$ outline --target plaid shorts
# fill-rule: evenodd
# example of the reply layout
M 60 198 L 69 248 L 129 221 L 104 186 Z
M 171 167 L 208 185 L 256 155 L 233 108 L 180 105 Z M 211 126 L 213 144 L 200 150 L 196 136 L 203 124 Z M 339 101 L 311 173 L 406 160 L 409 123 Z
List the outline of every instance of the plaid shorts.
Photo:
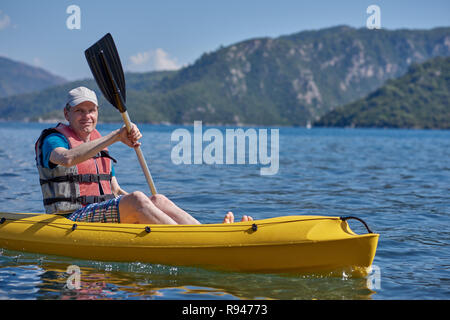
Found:
M 91 222 L 114 223 L 120 223 L 119 204 L 120 200 L 122 196 L 118 196 L 118 197 L 98 203 L 90 204 L 84 207 L 77 210 L 65 218 L 73 221 L 84 222 Z

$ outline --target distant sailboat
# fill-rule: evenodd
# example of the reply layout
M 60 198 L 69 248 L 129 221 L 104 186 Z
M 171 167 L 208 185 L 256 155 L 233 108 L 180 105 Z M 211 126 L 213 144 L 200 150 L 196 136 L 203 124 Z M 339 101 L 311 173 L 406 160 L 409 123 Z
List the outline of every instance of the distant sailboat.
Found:
M 308 119 L 306 126 L 307 129 L 311 129 L 312 127 L 311 123 Z

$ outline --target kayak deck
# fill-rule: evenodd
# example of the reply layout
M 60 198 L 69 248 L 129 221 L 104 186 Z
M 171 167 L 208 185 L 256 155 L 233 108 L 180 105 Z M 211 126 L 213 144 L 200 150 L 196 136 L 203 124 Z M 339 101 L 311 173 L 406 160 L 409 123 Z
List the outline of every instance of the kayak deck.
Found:
M 184 266 L 196 266 L 230 271 L 276 273 L 313 273 L 348 268 L 365 269 L 371 266 L 375 255 L 379 235 L 373 233 L 358 235 L 351 230 L 347 222 L 338 217 L 316 216 L 288 216 L 228 224 L 176 225 L 157 225 L 74 222 L 57 215 L 25 213 L 0 213 L 0 247 L 13 250 L 64 256 L 89 260 L 156 263 L 160 264 Z

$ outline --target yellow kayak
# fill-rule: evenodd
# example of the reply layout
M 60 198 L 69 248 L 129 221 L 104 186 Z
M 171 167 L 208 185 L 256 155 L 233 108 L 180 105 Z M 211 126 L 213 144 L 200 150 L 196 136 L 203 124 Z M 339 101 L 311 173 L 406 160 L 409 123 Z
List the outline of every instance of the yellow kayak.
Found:
M 144 262 L 149 263 L 182 266 L 196 266 L 230 271 L 268 273 L 313 273 L 351 268 L 355 270 L 367 270 L 372 264 L 375 254 L 379 235 L 374 233 L 358 235 L 351 230 L 345 218 L 321 216 L 288 216 L 228 224 L 176 225 L 153 225 L 73 222 L 59 215 L 31 213 L 0 213 L 0 247 L 7 249 L 101 261 Z

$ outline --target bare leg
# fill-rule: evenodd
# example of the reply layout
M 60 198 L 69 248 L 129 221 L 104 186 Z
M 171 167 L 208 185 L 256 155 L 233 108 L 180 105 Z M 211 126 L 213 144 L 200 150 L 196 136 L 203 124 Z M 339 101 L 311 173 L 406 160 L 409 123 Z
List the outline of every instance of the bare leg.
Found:
M 147 197 L 144 193 L 137 191 L 123 196 L 119 203 L 120 219 L 122 223 L 138 223 L 161 224 L 200 224 L 200 222 L 183 210 L 177 206 L 165 196 L 159 194 L 149 197 Z M 223 223 L 234 223 L 234 216 L 232 212 L 228 212 L 224 219 Z M 244 215 L 240 221 L 253 221 L 252 217 Z
M 163 195 L 157 194 L 150 197 L 150 199 L 154 205 L 166 214 L 171 218 L 178 224 L 199 224 L 201 223 L 189 214 L 174 204 L 173 202 Z
M 145 194 L 141 192 L 133 192 L 122 197 L 119 204 L 120 219 L 122 223 L 140 223 L 163 224 L 177 224 L 173 219 L 161 210 L 155 206 Z

